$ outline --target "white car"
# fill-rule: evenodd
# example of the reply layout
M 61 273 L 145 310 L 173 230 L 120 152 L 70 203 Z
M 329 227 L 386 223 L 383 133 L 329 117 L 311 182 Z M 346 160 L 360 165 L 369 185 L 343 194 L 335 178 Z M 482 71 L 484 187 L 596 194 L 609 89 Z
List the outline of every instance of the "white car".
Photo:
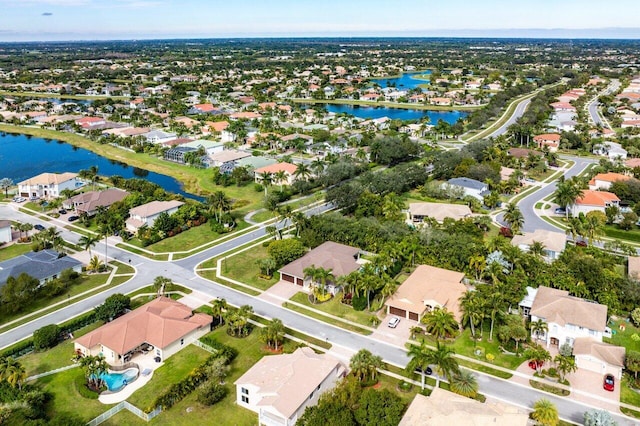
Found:
M 388 323 L 388 327 L 392 328 L 396 328 L 400 321 L 400 318 L 395 316 L 391 318 Z
M 14 196 L 13 201 L 17 203 L 21 203 L 27 200 L 25 199 L 27 198 L 21 197 L 15 197 Z

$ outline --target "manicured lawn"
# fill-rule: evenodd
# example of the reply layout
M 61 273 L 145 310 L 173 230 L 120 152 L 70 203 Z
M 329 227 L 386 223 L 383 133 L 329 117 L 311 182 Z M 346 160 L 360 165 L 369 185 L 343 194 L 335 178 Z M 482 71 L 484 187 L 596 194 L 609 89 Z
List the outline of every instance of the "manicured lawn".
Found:
M 7 246 L 0 246 L 0 262 L 10 259 L 31 251 L 31 243 L 27 243 L 21 244 L 14 243 L 14 244 Z
M 297 292 L 290 300 L 297 302 L 304 305 L 356 323 L 367 326 L 372 326 L 372 319 L 376 318 L 374 314 L 363 311 L 356 311 L 350 306 L 340 303 L 341 293 L 327 302 L 315 305 L 310 302 L 307 293 L 301 292 Z
M 43 352 L 33 352 L 18 358 L 25 368 L 27 376 L 31 376 L 73 364 L 71 358 L 74 353 L 74 347 L 73 340 L 66 340 L 53 348 Z M 96 322 L 74 332 L 74 338 L 77 338 L 101 326 L 102 322 Z
M 256 262 L 261 259 L 268 258 L 267 248 L 260 244 L 245 251 L 231 256 L 227 256 L 222 262 L 222 275 L 235 280 L 252 286 L 261 290 L 265 290 L 269 288 L 278 281 L 279 274 L 274 271 L 272 278 L 268 280 L 259 277 L 260 270 Z
M 612 238 L 629 241 L 637 243 L 640 243 L 640 230 L 636 227 L 628 231 L 620 229 L 615 225 L 605 225 L 603 229 L 606 236 Z
M 609 325 L 615 334 L 612 333 L 612 339 L 604 338 L 603 340 L 608 343 L 625 347 L 627 351 L 640 351 L 640 338 L 636 342 L 632 337 L 634 334 L 640 336 L 640 328 L 633 326 L 633 324 L 624 320 L 618 320 Z M 624 331 L 620 328 L 621 323 L 623 325 Z
M 272 212 L 268 210 L 262 210 L 255 214 L 251 217 L 251 220 L 258 223 L 273 219 L 278 216 Z
M 248 294 L 254 296 L 261 294 L 261 292 L 257 290 L 253 290 L 252 288 L 242 286 L 220 278 L 216 277 L 216 271 L 209 270 L 207 271 L 201 271 L 197 273 L 201 276 L 206 279 L 211 280 L 226 286 L 234 289 Z
M 621 389 L 620 398 L 621 402 L 633 405 L 640 407 L 640 393 L 634 391 L 630 388 L 629 381 L 624 374 L 621 383 Z

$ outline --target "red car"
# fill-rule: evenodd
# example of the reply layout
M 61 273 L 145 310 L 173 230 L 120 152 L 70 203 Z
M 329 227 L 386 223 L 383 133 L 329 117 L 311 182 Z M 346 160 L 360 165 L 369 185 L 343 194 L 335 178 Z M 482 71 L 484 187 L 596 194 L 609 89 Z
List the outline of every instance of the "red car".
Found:
M 535 362 L 537 361 L 531 360 L 528 363 L 529 367 L 534 370 L 536 370 L 542 368 L 543 364 L 543 362 L 541 361 Z
M 615 380 L 613 375 L 609 374 L 608 374 L 604 376 L 603 388 L 608 391 L 614 391 L 615 385 Z

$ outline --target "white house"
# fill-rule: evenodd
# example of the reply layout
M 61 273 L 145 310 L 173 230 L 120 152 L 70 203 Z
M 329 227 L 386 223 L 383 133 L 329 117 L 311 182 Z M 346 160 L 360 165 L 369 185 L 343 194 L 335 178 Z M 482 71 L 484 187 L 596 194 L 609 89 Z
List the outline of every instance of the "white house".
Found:
M 459 204 L 437 203 L 425 202 L 421 202 L 419 203 L 409 203 L 409 216 L 410 222 L 414 224 L 423 223 L 426 218 L 432 218 L 441 223 L 447 218 L 451 218 L 455 220 L 459 220 L 473 215 L 470 209 L 467 205 Z
M 620 144 L 612 142 L 607 142 L 598 145 L 597 144 L 593 151 L 594 154 L 607 157 L 611 160 L 617 160 L 615 159 L 626 160 L 628 153 Z
M 259 425 L 274 426 L 293 426 L 308 406 L 315 406 L 318 402 L 320 395 L 334 388 L 337 381 L 346 375 L 346 367 L 338 360 L 327 354 L 316 354 L 311 348 L 303 347 L 290 354 L 266 356 L 261 359 L 235 382 L 238 405 L 258 413 Z
M 586 214 L 591 211 L 600 211 L 604 213 L 606 208 L 610 206 L 619 206 L 620 199 L 613 193 L 605 191 L 584 190 L 581 196 L 576 199 L 574 203 L 568 206 L 569 211 L 573 216 L 577 216 L 581 213 Z
M 0 220 L 0 244 L 5 243 L 12 242 L 11 222 L 7 220 Z
M 604 375 L 608 373 L 613 374 L 616 378 L 621 379 L 624 366 L 626 351 L 624 347 L 616 346 L 601 342 L 591 337 L 581 337 L 574 340 L 573 353 L 578 368 L 595 372 Z
M 144 225 L 151 227 L 160 214 L 165 213 L 172 215 L 185 203 L 175 200 L 169 201 L 153 201 L 128 210 L 130 216 L 126 221 L 126 226 L 130 231 L 135 232 Z
M 590 337 L 601 343 L 607 322 L 607 306 L 569 295 L 567 291 L 542 286 L 529 292 L 533 297 L 533 303 L 530 310 L 531 322 L 542 320 L 547 323 L 548 331 L 537 337 L 546 342 L 547 348 L 551 345 L 560 346 L 566 343 L 573 346 L 576 339 L 582 337 Z
M 519 247 L 522 251 L 529 251 L 532 245 L 536 242 L 538 242 L 542 244 L 544 248 L 543 252 L 545 257 L 550 260 L 556 260 L 564 250 L 566 245 L 566 237 L 565 233 L 538 229 L 533 232 L 526 232 L 521 235 L 515 235 L 511 241 L 511 245 Z
M 471 196 L 478 199 L 482 201 L 485 195 L 489 188 L 487 184 L 476 180 L 464 177 L 459 178 L 453 178 L 448 180 L 447 184 L 451 186 L 461 188 L 464 192 L 464 196 Z
M 628 181 L 632 177 L 618 173 L 609 172 L 605 173 L 600 173 L 594 176 L 589 182 L 589 190 L 603 190 L 608 191 L 613 183 L 617 181 Z
M 84 184 L 78 178 L 76 173 L 65 172 L 67 173 L 44 173 L 18 183 L 18 192 L 22 197 L 33 198 L 56 198 L 60 196 L 60 193 L 66 189 L 74 190 Z

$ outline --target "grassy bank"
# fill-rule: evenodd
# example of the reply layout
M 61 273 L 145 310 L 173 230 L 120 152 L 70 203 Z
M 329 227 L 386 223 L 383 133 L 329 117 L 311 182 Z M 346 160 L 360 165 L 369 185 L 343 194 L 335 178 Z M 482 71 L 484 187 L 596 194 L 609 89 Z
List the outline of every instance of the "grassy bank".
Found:
M 343 99 L 326 99 L 322 100 L 316 99 L 295 98 L 289 100 L 296 103 L 311 104 L 324 104 L 347 105 L 352 105 L 376 107 L 385 107 L 401 109 L 407 109 L 433 111 L 469 111 L 484 107 L 486 105 L 462 106 L 447 106 L 427 105 L 415 103 L 404 103 L 381 101 L 372 101 Z

